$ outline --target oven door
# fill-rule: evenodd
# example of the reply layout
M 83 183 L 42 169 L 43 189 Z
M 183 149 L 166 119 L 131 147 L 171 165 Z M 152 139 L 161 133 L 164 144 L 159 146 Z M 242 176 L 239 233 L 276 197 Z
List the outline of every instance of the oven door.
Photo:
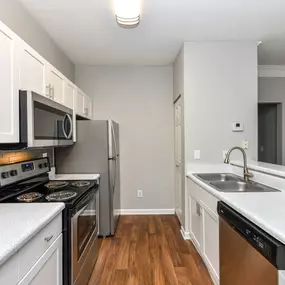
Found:
M 76 207 L 74 214 L 71 220 L 72 248 L 72 256 L 71 254 L 72 262 L 72 284 L 81 284 L 83 279 L 85 278 L 88 280 L 90 275 L 92 271 L 97 258 L 98 253 L 98 249 L 97 240 L 99 232 L 99 216 L 98 218 L 99 210 L 99 205 L 98 192 L 93 191 L 82 200 Z
M 33 147 L 64 146 L 73 144 L 73 111 L 70 109 L 41 95 L 28 91 L 20 91 L 20 131 L 21 143 L 25 143 L 29 147 Z

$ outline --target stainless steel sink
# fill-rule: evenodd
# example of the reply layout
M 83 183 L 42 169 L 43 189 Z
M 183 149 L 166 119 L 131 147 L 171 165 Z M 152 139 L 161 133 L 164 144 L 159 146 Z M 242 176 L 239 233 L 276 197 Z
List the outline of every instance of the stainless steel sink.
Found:
M 223 192 L 230 192 L 228 193 L 235 192 L 281 192 L 278 190 L 270 187 L 256 182 L 248 181 L 250 182 L 243 181 L 243 179 L 236 175 L 228 173 L 204 173 L 202 174 L 193 174 L 197 177 L 202 180 L 209 185 L 213 187 L 218 191 Z
M 197 178 L 198 177 L 203 180 L 208 181 L 241 181 L 242 179 L 236 175 L 228 173 L 207 173 L 203 174 L 197 174 Z
M 256 183 L 246 182 L 239 181 L 237 182 L 210 182 L 210 184 L 218 190 L 222 192 L 277 192 L 278 190 Z

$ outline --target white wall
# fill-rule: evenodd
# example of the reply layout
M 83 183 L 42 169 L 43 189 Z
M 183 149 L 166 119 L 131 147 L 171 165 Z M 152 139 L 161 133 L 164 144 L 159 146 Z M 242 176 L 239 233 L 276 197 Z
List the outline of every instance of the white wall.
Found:
M 22 6 L 18 1 L 14 0 L 0 0 L 0 20 L 4 23 L 46 59 L 57 68 L 66 76 L 73 81 L 75 69 L 74 64 L 70 60 L 58 47 L 44 30 L 30 15 Z
M 272 77 L 264 78 L 266 77 L 262 78 L 259 78 L 258 83 L 259 81 L 259 89 L 258 93 L 259 93 L 258 99 L 259 103 L 281 103 L 282 105 L 282 126 L 283 124 L 282 130 L 284 129 L 285 123 L 285 77 L 275 77 L 277 78 Z M 283 150 L 282 148 L 282 163 L 284 166 L 285 162 L 285 146 L 282 142 Z M 283 143 L 285 141 L 285 131 L 282 131 L 282 140 Z
M 94 119 L 106 119 L 111 118 L 120 124 L 121 179 L 122 203 L 122 209 L 174 209 L 174 133 L 173 98 L 173 67 L 98 67 L 76 66 L 76 82 L 89 96 L 93 96 L 94 102 Z M 144 193 L 144 198 L 137 198 L 137 189 L 142 189 Z
M 184 82 L 185 126 L 185 162 L 188 163 L 194 162 L 193 150 L 201 150 L 201 162 L 223 162 L 223 151 L 228 149 L 233 146 L 241 146 L 243 139 L 249 140 L 248 156 L 253 159 L 257 159 L 257 104 L 258 100 L 257 83 L 258 79 L 257 70 L 257 46 L 255 43 L 219 42 L 205 43 L 185 43 L 184 48 L 185 71 Z M 244 132 L 238 133 L 232 132 L 232 123 L 238 121 L 244 123 Z M 237 153 L 233 157 L 241 159 L 241 154 Z

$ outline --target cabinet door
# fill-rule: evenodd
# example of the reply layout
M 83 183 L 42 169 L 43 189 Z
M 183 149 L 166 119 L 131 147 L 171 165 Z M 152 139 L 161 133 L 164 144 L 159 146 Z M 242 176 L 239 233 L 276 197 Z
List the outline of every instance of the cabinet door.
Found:
M 16 55 L 15 47 L 16 47 L 17 36 L 9 29 L 2 23 L 0 21 L 0 117 L 1 121 L 0 128 L 0 143 L 15 143 L 19 142 L 19 104 L 18 100 L 19 96 L 18 73 L 18 61 Z
M 71 109 L 75 108 L 74 107 L 74 101 L 75 87 L 70 81 L 66 80 L 65 83 L 64 97 L 63 104 L 67 107 Z
M 189 196 L 190 214 L 190 233 L 197 248 L 197 251 L 198 249 L 201 253 L 202 241 L 202 228 L 203 230 L 202 208 L 200 204 L 191 196 Z
M 64 77 L 56 68 L 49 64 L 48 66 L 47 77 L 47 84 L 48 88 L 50 88 L 51 99 L 52 99 L 57 102 L 63 104 L 64 90 L 65 79 Z
M 92 102 L 90 98 L 85 95 L 84 98 L 84 116 L 88 118 L 91 118 L 92 116 Z
M 76 113 L 80 115 L 84 115 L 84 95 L 82 91 L 78 89 L 77 88 L 76 101 Z
M 219 279 L 219 227 L 218 218 L 212 213 L 211 213 L 204 209 L 203 212 L 203 254 L 208 264 L 210 270 L 216 281 Z
M 58 238 L 43 255 L 27 274 L 17 285 L 62 285 L 62 233 Z
M 19 40 L 18 44 L 19 56 L 19 85 L 21 90 L 31 90 L 46 97 L 48 91 L 46 87 L 46 67 L 47 63 L 45 59 L 42 57 L 34 50 L 23 41 Z

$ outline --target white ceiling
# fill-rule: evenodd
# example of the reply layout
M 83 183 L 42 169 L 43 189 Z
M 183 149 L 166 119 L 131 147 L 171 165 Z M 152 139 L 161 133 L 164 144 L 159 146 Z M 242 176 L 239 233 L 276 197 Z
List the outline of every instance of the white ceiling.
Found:
M 132 30 L 126 30 L 118 27 L 115 21 L 112 0 L 19 0 L 30 12 L 74 63 L 78 64 L 99 65 L 165 65 L 173 62 L 183 41 L 238 41 L 243 40 L 262 41 L 259 50 L 259 64 L 285 64 L 285 0 L 279 0 L 143 0 L 140 26 Z

